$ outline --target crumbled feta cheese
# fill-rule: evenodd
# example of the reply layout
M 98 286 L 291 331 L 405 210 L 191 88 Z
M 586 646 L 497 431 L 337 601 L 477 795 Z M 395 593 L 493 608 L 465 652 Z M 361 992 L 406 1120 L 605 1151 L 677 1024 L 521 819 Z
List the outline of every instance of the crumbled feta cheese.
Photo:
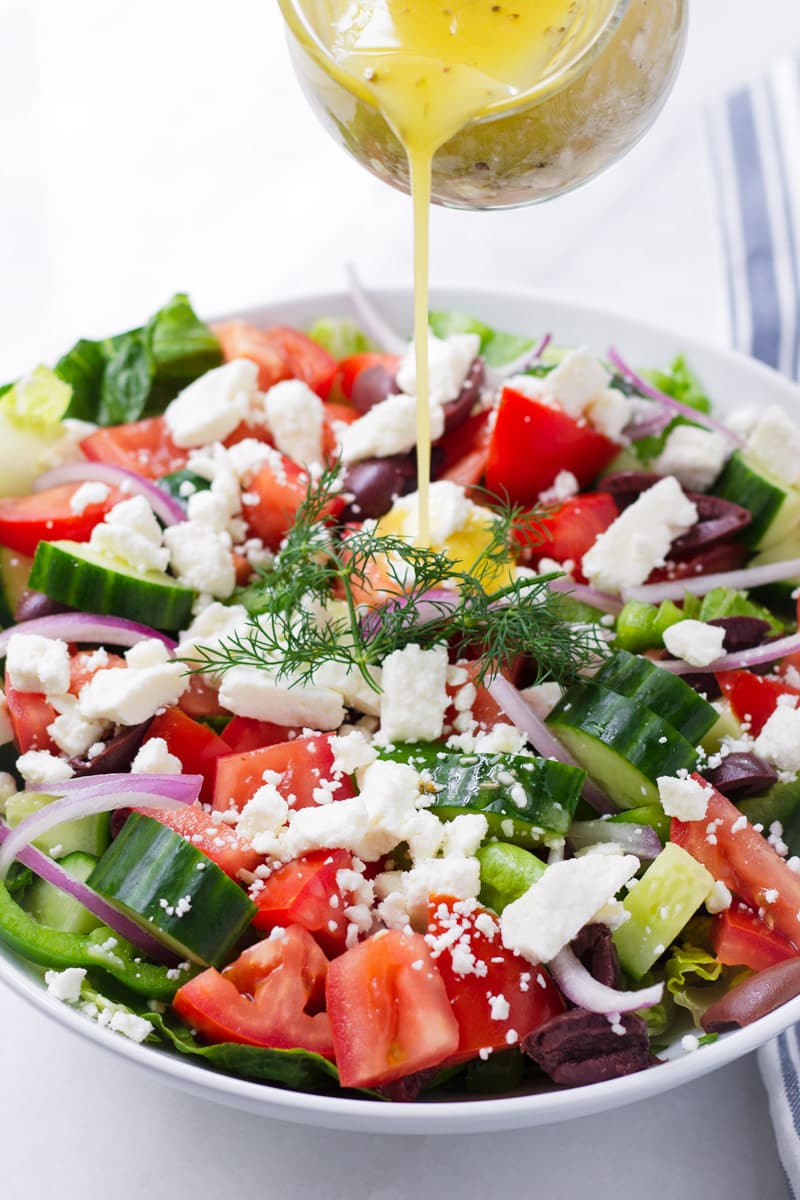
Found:
M 668 436 L 662 452 L 653 462 L 652 468 L 662 474 L 674 476 L 683 487 L 691 491 L 700 492 L 706 491 L 715 481 L 722 470 L 730 449 L 730 443 L 719 433 L 690 425 L 682 424 L 675 427 Z
M 227 449 L 227 461 L 241 484 L 245 485 L 249 484 L 256 473 L 265 462 L 275 458 L 275 452 L 274 448 L 261 441 L 254 438 L 245 438 Z M 189 468 L 194 470 L 193 463 L 194 456 L 190 456 Z
M 413 643 L 390 654 L 383 663 L 383 691 L 380 704 L 381 727 L 380 736 L 386 742 L 434 741 L 442 736 L 444 716 L 449 704 L 446 683 L 448 660 L 446 647 L 440 646 L 425 650 Z
M 608 371 L 586 347 L 580 347 L 569 351 L 555 368 L 540 381 L 542 395 L 576 418 L 582 416 L 589 403 L 607 388 L 611 378 Z
M 700 667 L 709 665 L 724 655 L 725 628 L 697 620 L 684 619 L 670 626 L 664 631 L 663 638 L 664 646 L 674 657 L 682 659 L 690 665 Z
M 666 477 L 644 492 L 597 539 L 582 560 L 582 571 L 596 589 L 613 592 L 643 583 L 654 568 L 663 565 L 672 541 L 697 523 L 698 513 L 695 504 L 687 498 L 674 478 Z
M 546 682 L 523 690 L 521 694 L 539 720 L 545 720 L 560 700 L 563 690 L 557 682 Z
M 104 520 L 93 529 L 89 544 L 92 549 L 103 555 L 119 559 L 138 572 L 165 571 L 169 561 L 169 554 L 162 546 L 162 532 L 151 507 L 145 497 L 138 495 L 115 505 L 105 516 Z
M 143 1042 L 153 1031 L 153 1027 L 150 1021 L 133 1013 L 120 1009 L 112 1013 L 107 1025 L 108 1028 L 138 1043 Z
M 498 722 L 493 728 L 477 737 L 474 748 L 476 752 L 486 754 L 505 754 L 518 755 L 525 752 L 527 744 L 527 737 L 525 733 L 514 726 L 503 722 Z
M 552 485 L 538 496 L 539 502 L 544 505 L 559 503 L 577 494 L 580 489 L 579 482 L 573 473 L 567 470 L 560 470 Z
M 35 634 L 12 633 L 8 643 L 6 659 L 6 676 L 17 691 L 51 694 L 62 694 L 68 691 L 70 684 L 70 660 L 68 647 L 64 641 Z
M 70 510 L 77 514 L 82 514 L 89 506 L 103 503 L 111 493 L 111 487 L 99 481 L 89 481 L 80 485 L 70 498 L 69 503 Z
M 159 638 L 145 638 L 125 652 L 125 659 L 129 668 L 143 670 L 162 665 L 171 661 L 169 649 Z
M 465 333 L 453 334 L 441 340 L 430 332 L 428 343 L 428 367 L 429 393 L 432 405 L 442 406 L 458 397 L 473 362 L 480 352 L 480 339 L 477 334 Z M 397 369 L 396 380 L 401 392 L 413 397 L 417 394 L 416 360 L 415 344 L 411 342 Z
M 660 802 L 666 815 L 684 821 L 702 820 L 706 814 L 708 802 L 713 790 L 709 785 L 705 787 L 692 778 L 678 778 L 662 776 L 657 779 Z
M 80 1000 L 81 986 L 86 976 L 86 969 L 79 967 L 70 967 L 61 971 L 49 970 L 45 972 L 45 981 L 48 994 L 65 1003 L 75 1003 Z
M 172 568 L 180 583 L 189 588 L 217 599 L 226 599 L 233 592 L 236 581 L 234 565 L 230 550 L 230 535 L 213 531 L 207 526 L 195 521 L 189 520 L 170 527 L 164 531 L 164 541 L 169 553 L 169 558 Z
M 362 768 L 369 766 L 377 757 L 377 752 L 366 739 L 361 731 L 353 729 L 345 735 L 335 736 L 331 739 L 331 747 L 333 754 L 333 772 L 341 772 L 345 774 L 353 774 Z
M 280 833 L 288 818 L 289 808 L 287 801 L 273 784 L 266 784 L 259 788 L 241 810 L 236 827 L 237 836 L 252 844 L 259 853 L 268 852 L 273 843 L 273 839 Z M 260 841 L 265 835 L 266 839 L 262 851 Z
M 800 771 L 800 710 L 786 706 L 778 706 L 766 722 L 755 741 L 754 751 L 757 756 L 765 759 L 780 771 L 795 772 Z
M 461 899 L 474 899 L 480 891 L 480 863 L 476 858 L 450 854 L 444 858 L 427 859 L 415 864 L 411 870 L 403 872 L 387 872 L 377 876 L 374 882 L 376 895 L 383 898 L 378 906 L 378 914 L 389 928 L 402 928 L 410 924 L 422 928 L 427 925 L 427 906 L 430 895 L 446 895 Z
M 107 729 L 106 722 L 85 719 L 79 712 L 77 698 L 64 696 L 59 698 L 59 714 L 47 728 L 47 732 L 59 750 L 69 758 L 84 756 L 91 746 L 103 737 Z
M 19 773 L 31 788 L 45 788 L 71 778 L 74 774 L 74 770 L 67 761 L 44 750 L 31 750 L 20 756 L 17 761 L 17 769 Z
M 161 774 L 180 774 L 183 770 L 183 765 L 180 759 L 169 751 L 166 740 L 159 737 L 154 737 L 144 742 L 131 763 L 131 773 Z
M 247 610 L 241 605 L 224 605 L 216 600 L 203 609 L 195 618 L 189 627 L 180 633 L 176 657 L 183 659 L 193 657 L 193 651 L 200 647 L 206 648 L 217 647 L 221 641 L 239 632 L 249 620 Z
M 504 1021 L 508 1019 L 510 1012 L 510 1006 L 505 996 L 501 994 L 495 995 L 488 995 L 490 1011 L 490 1019 L 497 1021 Z
M 476 520 L 485 526 L 489 519 L 486 508 L 480 508 L 467 497 L 463 486 L 444 480 L 431 482 L 429 493 L 429 535 L 432 548 L 441 549 L 452 535 L 463 530 L 469 522 Z M 419 534 L 419 492 L 413 492 L 396 500 L 391 510 L 392 527 L 403 537 L 416 538 Z
M 473 857 L 487 835 L 488 831 L 488 823 L 484 814 L 460 814 L 444 825 L 443 850 L 444 856 L 456 855 L 466 857 Z
M 82 716 L 91 720 L 106 720 L 122 725 L 136 725 L 146 720 L 162 707 L 174 705 L 189 685 L 190 679 L 183 664 L 176 662 L 169 662 L 142 669 L 130 667 L 109 669 L 98 672 L 80 691 L 78 703 Z
M 747 458 L 773 476 L 790 485 L 800 482 L 800 429 L 780 405 L 771 405 L 760 412 L 747 439 L 745 450 Z
M 700 1045 L 699 1039 L 696 1035 L 688 1034 L 681 1037 L 681 1046 L 684 1051 L 688 1053 L 696 1051 Z
M 340 430 L 340 448 L 342 461 L 346 466 L 372 457 L 386 457 L 409 452 L 417 443 L 417 410 L 415 397 L 400 393 L 389 396 L 355 421 Z M 444 429 L 444 417 L 442 407 L 432 403 L 430 408 L 431 436 L 434 441 L 443 435 Z
M 549 864 L 543 875 L 518 899 L 505 908 L 500 919 L 503 945 L 533 963 L 548 962 L 604 907 L 639 869 L 639 861 L 635 856 L 612 857 L 592 855 Z
M 329 661 L 320 664 L 314 671 L 313 682 L 315 686 L 339 693 L 345 706 L 369 715 L 378 716 L 380 712 L 380 693 L 369 686 L 359 669 L 355 667 L 348 667 L 343 663 Z M 382 673 L 379 667 L 370 667 L 370 673 L 380 689 Z
M 223 677 L 219 695 L 221 704 L 235 714 L 282 725 L 307 727 L 323 731 L 337 729 L 344 720 L 345 711 L 342 696 L 332 689 L 313 686 L 291 686 L 291 680 L 278 682 L 269 672 L 258 668 L 241 666 L 230 669 Z
M 278 383 L 268 390 L 264 398 L 264 407 L 268 424 L 278 450 L 292 460 L 305 466 L 321 463 L 323 455 L 322 443 L 324 407 L 321 399 L 307 384 L 299 380 L 287 380 Z
M 167 426 L 176 445 L 187 448 L 201 446 L 224 440 L 244 420 L 257 393 L 258 366 L 247 359 L 235 359 L 205 373 L 186 387 L 167 407 L 164 415 Z
M 730 907 L 732 902 L 732 894 L 723 881 L 716 881 L 705 900 L 705 906 L 708 912 L 712 914 L 716 914 L 724 911 Z
M 587 403 L 584 413 L 595 430 L 611 440 L 618 442 L 623 440 L 623 431 L 630 421 L 634 412 L 634 402 L 619 389 L 606 387 Z

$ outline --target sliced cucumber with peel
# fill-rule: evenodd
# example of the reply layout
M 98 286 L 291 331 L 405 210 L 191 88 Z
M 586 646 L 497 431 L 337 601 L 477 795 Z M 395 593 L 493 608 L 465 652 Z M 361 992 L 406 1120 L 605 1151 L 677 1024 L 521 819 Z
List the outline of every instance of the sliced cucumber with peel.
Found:
M 718 719 L 718 714 L 711 704 L 679 677 L 657 666 L 648 659 L 620 649 L 608 659 L 594 678 L 596 683 L 614 692 L 634 699 L 669 723 L 690 742 L 696 743 L 711 729 Z
M 761 550 L 780 542 L 800 525 L 800 491 L 771 474 L 761 466 L 750 462 L 740 450 L 732 454 L 712 491 L 717 496 L 746 508 L 752 513 L 752 522 L 742 533 L 742 540 L 754 550 Z
M 159 629 L 174 630 L 184 628 L 190 623 L 195 593 L 165 573 L 157 571 L 138 572 L 123 561 L 100 554 L 87 544 L 63 540 L 39 543 L 30 576 L 30 587 L 42 592 L 52 599 L 83 611 L 113 615 L 142 623 Z
M 41 834 L 32 840 L 32 845 L 48 855 L 61 861 L 68 855 L 81 853 L 100 857 L 110 843 L 110 813 L 99 813 L 66 821 Z M 6 799 L 4 809 L 7 822 L 13 828 L 23 820 L 52 802 L 56 797 L 42 793 L 22 791 Z
M 13 624 L 15 611 L 24 591 L 27 587 L 33 560 L 25 555 L 4 546 L 0 550 L 0 625 L 7 628 Z
M 26 891 L 22 905 L 40 924 L 63 932 L 87 934 L 102 924 L 101 920 L 88 910 L 74 897 L 43 879 L 37 878 Z M 60 865 L 72 877 L 83 882 L 88 879 L 97 863 L 97 857 L 77 851 L 67 855 L 60 860 Z

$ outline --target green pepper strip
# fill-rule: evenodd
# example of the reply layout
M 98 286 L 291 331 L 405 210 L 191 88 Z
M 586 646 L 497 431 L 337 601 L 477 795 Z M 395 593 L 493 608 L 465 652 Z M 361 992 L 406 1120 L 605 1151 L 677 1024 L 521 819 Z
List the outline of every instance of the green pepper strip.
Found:
M 177 979 L 175 970 L 139 960 L 139 952 L 135 947 L 107 926 L 100 926 L 88 934 L 66 933 L 41 925 L 12 899 L 4 884 L 0 883 L 0 939 L 26 959 L 54 968 L 80 967 L 103 970 L 134 992 L 150 999 L 170 1001 L 180 985 L 197 973 L 197 967 L 181 971 Z

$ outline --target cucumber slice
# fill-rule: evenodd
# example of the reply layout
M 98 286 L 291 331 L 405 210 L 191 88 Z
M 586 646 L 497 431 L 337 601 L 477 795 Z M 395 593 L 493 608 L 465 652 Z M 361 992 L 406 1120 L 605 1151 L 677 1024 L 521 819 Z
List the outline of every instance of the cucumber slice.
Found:
M 63 822 L 33 840 L 32 844 L 46 854 L 59 860 L 75 853 L 80 853 L 100 857 L 110 843 L 110 813 L 100 813 Z M 24 819 L 53 801 L 55 797 L 47 794 L 31 792 L 18 792 L 5 801 L 5 814 L 8 824 L 13 828 Z
M 664 812 L 662 806 L 645 806 L 625 810 L 608 818 L 611 823 L 625 823 L 652 827 L 661 841 L 665 843 L 669 840 L 671 820 Z
M 444 750 L 436 744 L 413 743 L 396 747 L 384 756 L 395 761 L 410 762 L 436 789 L 435 801 L 428 808 L 445 821 L 467 811 L 486 815 L 490 834 L 506 841 L 528 845 L 539 845 L 554 837 L 563 837 L 569 828 L 585 778 L 585 772 L 572 766 L 540 757 L 503 754 L 465 754 Z
M 717 717 L 715 723 L 708 732 L 701 740 L 701 746 L 706 755 L 710 756 L 718 752 L 724 737 L 738 739 L 743 736 L 744 731 L 730 704 L 727 700 L 717 700 L 715 710 Z
M 23 592 L 27 587 L 33 560 L 25 555 L 5 547 L 0 547 L 0 625 L 6 628 L 14 624 L 14 614 Z
M 179 834 L 150 817 L 134 812 L 128 818 L 120 833 L 99 861 L 87 882 L 97 892 L 182 957 L 204 965 L 220 966 L 257 911 L 245 892 L 212 861 Z
M 39 543 L 30 576 L 30 586 L 60 602 L 85 611 L 122 617 L 160 629 L 173 630 L 184 628 L 190 623 L 195 593 L 164 573 L 156 571 L 138 572 L 122 561 L 103 556 L 86 544 L 64 540 Z
M 714 877 L 685 850 L 673 843 L 668 843 L 623 901 L 623 906 L 631 917 L 613 933 L 622 968 L 637 981 L 645 974 L 685 926 L 714 886 Z
M 690 742 L 695 744 L 711 729 L 718 719 L 716 709 L 680 677 L 658 667 L 648 659 L 620 649 L 607 660 L 595 677 L 595 682 L 617 693 L 634 699 L 669 723 Z
M 655 779 L 661 775 L 675 775 L 680 769 L 693 770 L 696 764 L 698 751 L 675 728 L 638 700 L 621 695 L 593 682 L 570 687 L 547 719 L 548 726 L 593 780 L 623 809 L 659 804 Z
M 800 491 L 747 460 L 740 450 L 733 453 L 712 491 L 716 495 L 745 507 L 752 513 L 752 523 L 742 532 L 742 540 L 753 549 L 762 550 L 779 542 L 800 525 Z
M 476 853 L 480 866 L 480 886 L 479 901 L 499 914 L 508 905 L 524 894 L 544 873 L 547 865 L 528 851 L 516 845 L 502 842 L 492 842 L 480 847 Z
M 24 896 L 23 906 L 40 924 L 63 932 L 87 934 L 102 924 L 101 920 L 88 910 L 76 899 L 43 879 L 36 879 Z M 69 875 L 84 882 L 89 878 L 98 860 L 95 856 L 79 852 L 73 852 L 62 859 L 60 864 Z

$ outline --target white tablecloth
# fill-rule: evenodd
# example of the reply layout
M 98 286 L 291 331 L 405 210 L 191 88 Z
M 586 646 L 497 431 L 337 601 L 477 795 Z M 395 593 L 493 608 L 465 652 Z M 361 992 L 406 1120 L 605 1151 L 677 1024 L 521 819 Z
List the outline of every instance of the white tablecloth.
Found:
M 177 289 L 185 289 L 207 315 L 292 293 L 341 285 L 343 257 L 354 258 L 367 282 L 406 283 L 411 279 L 409 203 L 362 172 L 319 130 L 291 76 L 275 0 L 138 0 L 0 0 L 0 153 L 0 380 L 56 355 L 75 339 L 136 325 Z M 260 1120 L 183 1096 L 66 1033 L 2 989 L 0 996 L 0 1187 L 9 1200 L 48 1194 L 86 1199 L 260 1194 L 298 1200 L 314 1195 L 337 1200 L 425 1200 L 442 1195 L 667 1200 L 682 1192 L 730 1200 L 782 1200 L 786 1193 L 755 1061 L 748 1059 L 658 1100 L 568 1125 L 482 1138 L 382 1138 L 314 1131 Z M 624 312 L 725 345 L 730 338 L 700 111 L 704 101 L 800 46 L 797 0 L 697 0 L 683 75 L 657 127 L 623 164 L 585 190 L 539 209 L 489 215 L 434 213 L 432 278 L 440 282 L 531 287 Z

